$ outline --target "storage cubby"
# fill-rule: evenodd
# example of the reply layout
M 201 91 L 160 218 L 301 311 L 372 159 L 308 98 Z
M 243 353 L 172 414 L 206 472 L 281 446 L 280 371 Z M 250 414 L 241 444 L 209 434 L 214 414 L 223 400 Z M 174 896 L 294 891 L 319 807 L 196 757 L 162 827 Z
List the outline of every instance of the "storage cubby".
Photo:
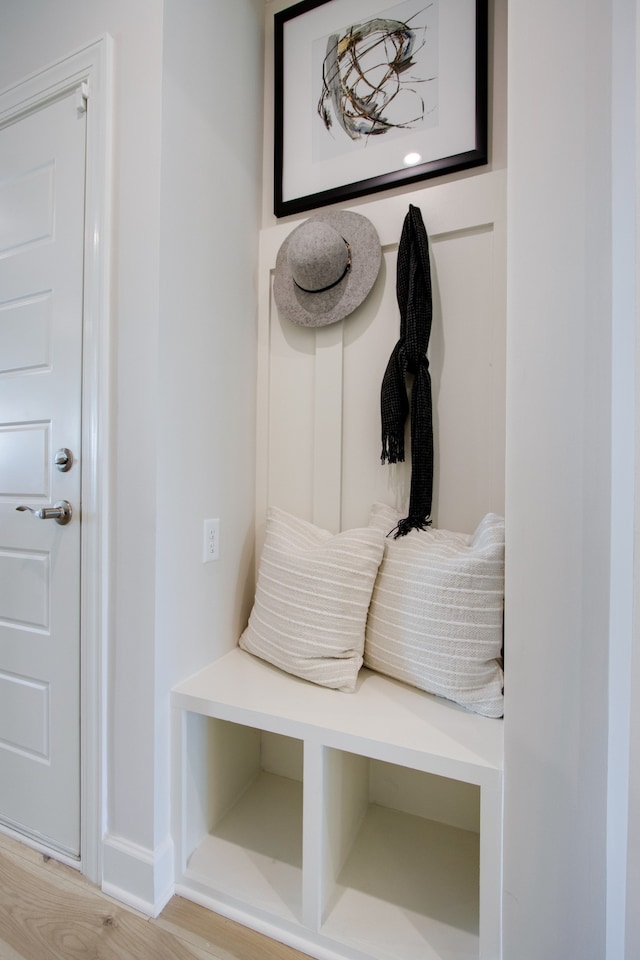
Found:
M 363 669 L 354 694 L 329 690 L 288 675 L 237 648 L 173 690 L 175 718 L 175 755 L 180 773 L 174 805 L 179 868 L 177 892 L 316 957 L 382 960 L 499 960 L 502 785 L 502 722 L 473 715 L 458 706 Z
M 237 899 L 273 914 L 299 921 L 301 916 L 302 866 L 302 791 L 303 746 L 301 741 L 223 720 L 189 714 L 187 718 L 187 737 L 185 801 L 187 813 L 186 877 L 230 900 Z
M 479 915 L 479 867 L 480 789 L 476 786 L 335 750 L 328 750 L 325 762 L 327 893 L 323 934 L 379 959 L 424 960 L 425 956 L 447 957 L 478 957 Z

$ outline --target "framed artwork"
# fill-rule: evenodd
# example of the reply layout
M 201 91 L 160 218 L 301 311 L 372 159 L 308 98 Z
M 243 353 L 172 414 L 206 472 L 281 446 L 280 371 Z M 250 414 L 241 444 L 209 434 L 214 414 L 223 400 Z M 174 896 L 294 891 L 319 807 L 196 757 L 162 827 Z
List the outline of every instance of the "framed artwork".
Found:
M 487 163 L 487 0 L 305 0 L 275 14 L 275 96 L 274 213 L 281 217 L 397 186 Z

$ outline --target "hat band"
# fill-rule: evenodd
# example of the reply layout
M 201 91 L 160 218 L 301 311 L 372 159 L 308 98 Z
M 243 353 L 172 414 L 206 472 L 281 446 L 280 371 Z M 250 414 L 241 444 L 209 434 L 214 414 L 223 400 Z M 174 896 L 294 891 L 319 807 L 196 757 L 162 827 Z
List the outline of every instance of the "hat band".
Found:
M 308 289 L 303 287 L 292 277 L 295 286 L 303 292 L 311 294 L 316 294 L 325 292 L 340 284 L 351 268 L 352 262 L 351 249 L 350 245 L 346 239 L 342 237 L 344 243 L 347 251 L 347 263 L 341 275 L 337 280 L 321 288 L 315 289 Z

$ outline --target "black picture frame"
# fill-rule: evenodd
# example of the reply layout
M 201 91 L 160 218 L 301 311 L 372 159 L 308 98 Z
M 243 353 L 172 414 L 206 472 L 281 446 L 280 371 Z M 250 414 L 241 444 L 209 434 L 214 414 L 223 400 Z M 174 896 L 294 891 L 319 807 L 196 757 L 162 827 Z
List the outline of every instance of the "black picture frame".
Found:
M 278 218 L 361 197 L 395 187 L 487 164 L 488 34 L 488 0 L 387 0 L 387 6 L 379 0 L 304 0 L 274 15 L 275 100 L 274 105 L 274 213 Z M 332 74 L 321 60 L 323 37 L 345 37 L 340 31 L 381 23 L 403 22 L 389 16 L 413 9 L 417 12 L 407 22 L 416 39 L 420 17 L 420 49 L 427 49 L 427 39 L 436 69 L 430 76 L 408 78 L 415 83 L 407 91 L 424 102 L 419 132 L 398 122 L 393 130 L 375 121 L 369 123 L 370 131 L 377 124 L 381 137 L 361 134 L 355 138 L 333 122 L 334 132 L 321 127 L 324 118 L 315 106 L 315 90 L 324 95 L 323 78 Z M 426 151 L 417 163 L 409 166 L 397 160 L 402 144 L 411 144 L 414 138 Z M 339 152 L 328 159 L 313 155 L 318 146 Z M 431 85 L 432 104 L 425 121 L 424 92 Z M 329 114 L 337 101 L 327 96 Z M 388 71 L 402 80 L 402 70 Z M 375 56 L 387 49 L 379 44 Z M 345 49 L 332 40 L 334 50 Z M 358 19 L 349 18 L 352 11 L 358 12 Z

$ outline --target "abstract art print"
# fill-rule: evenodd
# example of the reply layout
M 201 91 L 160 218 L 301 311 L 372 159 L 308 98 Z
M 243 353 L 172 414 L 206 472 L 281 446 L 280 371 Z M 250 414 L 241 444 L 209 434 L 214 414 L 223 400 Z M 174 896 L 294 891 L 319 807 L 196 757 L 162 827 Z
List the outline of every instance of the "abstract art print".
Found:
M 349 149 L 363 149 L 371 137 L 387 138 L 437 122 L 437 92 L 438 78 L 437 55 L 437 0 L 427 6 L 415 12 L 415 3 L 406 3 L 371 19 L 355 24 L 315 41 L 312 60 L 314 75 L 321 91 L 317 106 L 321 123 L 314 122 L 313 158 L 321 160 Z
M 487 119 L 487 0 L 404 0 L 384 7 L 384 0 L 306 0 L 275 14 L 275 98 L 274 213 L 282 216 L 354 198 L 398 185 L 486 163 Z

